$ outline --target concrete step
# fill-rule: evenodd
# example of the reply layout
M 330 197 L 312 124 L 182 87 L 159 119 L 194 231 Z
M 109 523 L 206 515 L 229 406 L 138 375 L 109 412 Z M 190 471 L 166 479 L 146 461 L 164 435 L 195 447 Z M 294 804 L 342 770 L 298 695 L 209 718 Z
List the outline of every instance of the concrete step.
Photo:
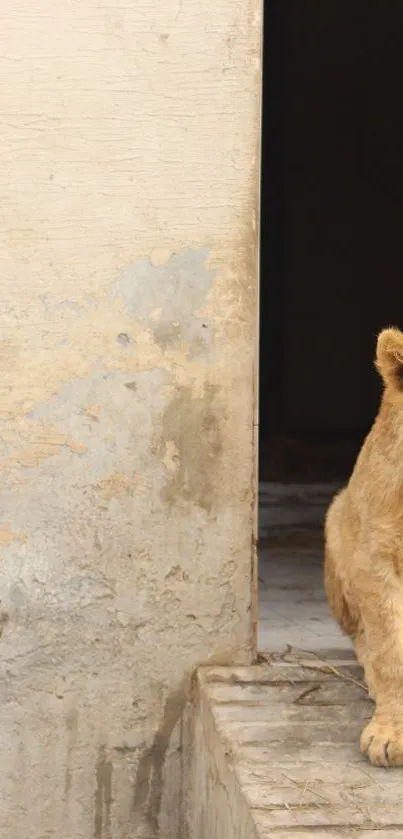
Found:
M 323 656 L 300 654 L 274 655 L 253 667 L 217 667 L 200 669 L 197 676 L 190 793 L 191 839 L 327 839 L 403 839 L 403 770 L 376 769 L 359 752 L 359 733 L 372 712 L 360 671 L 351 655 L 342 650 L 339 658 L 327 659 Z

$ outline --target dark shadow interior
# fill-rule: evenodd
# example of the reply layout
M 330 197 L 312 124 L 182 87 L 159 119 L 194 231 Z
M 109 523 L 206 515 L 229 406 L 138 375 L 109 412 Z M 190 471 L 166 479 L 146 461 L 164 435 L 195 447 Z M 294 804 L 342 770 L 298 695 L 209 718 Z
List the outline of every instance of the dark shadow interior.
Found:
M 395 0 L 266 0 L 265 17 L 261 230 L 260 459 L 260 481 L 305 482 L 343 480 L 350 474 L 358 449 L 373 420 L 380 397 L 380 382 L 373 365 L 376 334 L 385 325 L 403 326 L 403 237 L 402 214 L 403 182 L 403 46 L 403 2 Z

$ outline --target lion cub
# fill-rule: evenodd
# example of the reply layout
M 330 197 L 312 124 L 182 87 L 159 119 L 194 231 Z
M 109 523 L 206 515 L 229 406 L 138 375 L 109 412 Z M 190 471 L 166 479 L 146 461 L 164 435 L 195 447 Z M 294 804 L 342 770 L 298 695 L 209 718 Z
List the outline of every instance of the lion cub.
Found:
M 343 630 L 351 636 L 359 662 L 363 666 L 370 696 L 375 702 L 374 715 L 361 734 L 361 750 L 375 766 L 403 766 L 403 333 L 392 327 L 381 332 L 377 341 L 376 366 L 384 382 L 384 391 L 378 415 L 359 455 L 348 485 L 334 499 L 327 514 L 325 529 L 325 588 L 332 609 Z

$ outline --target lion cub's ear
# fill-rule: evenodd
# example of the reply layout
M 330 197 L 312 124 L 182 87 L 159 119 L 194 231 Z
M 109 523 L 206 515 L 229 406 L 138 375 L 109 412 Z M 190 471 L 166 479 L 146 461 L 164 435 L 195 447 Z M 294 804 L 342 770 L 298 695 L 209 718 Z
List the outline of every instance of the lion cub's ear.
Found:
M 382 378 L 386 386 L 392 387 L 397 390 L 403 391 L 403 333 L 396 328 L 389 328 L 383 330 L 378 336 L 376 356 L 376 367 Z

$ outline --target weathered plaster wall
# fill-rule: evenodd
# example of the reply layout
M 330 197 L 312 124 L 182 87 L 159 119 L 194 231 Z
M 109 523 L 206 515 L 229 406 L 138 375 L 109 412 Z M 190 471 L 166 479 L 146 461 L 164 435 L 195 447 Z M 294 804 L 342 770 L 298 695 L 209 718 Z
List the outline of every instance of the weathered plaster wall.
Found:
M 95 0 L 2 0 L 0 7 L 0 113 L 2 145 L 0 160 L 0 467 L 1 712 L 0 839 L 123 839 L 158 836 L 173 839 L 186 835 L 181 820 L 181 717 L 194 667 L 210 661 L 247 663 L 253 650 L 252 580 L 254 371 L 260 58 L 260 12 L 258 0 L 122 0 L 115 6 Z

